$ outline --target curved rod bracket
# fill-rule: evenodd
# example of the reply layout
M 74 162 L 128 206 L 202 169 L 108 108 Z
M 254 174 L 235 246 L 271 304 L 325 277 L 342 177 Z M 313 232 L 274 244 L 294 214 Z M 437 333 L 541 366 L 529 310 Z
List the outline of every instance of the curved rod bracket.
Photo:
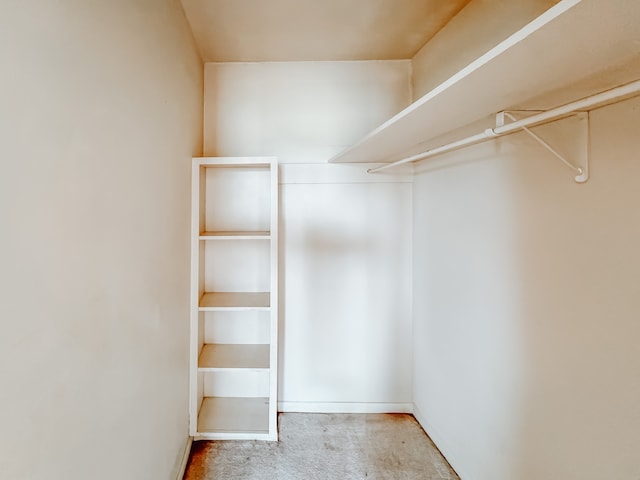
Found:
M 529 128 L 525 126 L 520 128 L 556 157 L 565 165 L 576 173 L 575 180 L 578 183 L 585 183 L 589 178 L 589 113 L 577 111 L 572 113 L 571 116 L 576 116 L 579 121 L 580 137 L 579 141 L 580 149 L 579 157 L 580 161 L 579 165 L 576 165 L 570 161 L 547 142 Z M 513 113 L 528 113 L 532 114 L 540 112 L 528 111 L 524 112 L 520 111 L 503 111 L 496 114 L 496 127 L 501 127 L 505 125 L 505 117 L 512 121 L 518 121 Z

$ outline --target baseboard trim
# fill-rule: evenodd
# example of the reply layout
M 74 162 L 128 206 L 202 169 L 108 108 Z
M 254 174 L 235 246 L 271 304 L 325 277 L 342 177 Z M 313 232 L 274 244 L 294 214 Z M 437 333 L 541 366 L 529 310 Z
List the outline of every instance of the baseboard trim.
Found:
M 413 403 L 413 413 L 414 417 L 426 433 L 436 446 L 436 447 L 461 480 L 468 480 L 472 477 L 466 474 L 463 470 L 459 470 L 456 466 L 460 465 L 455 456 L 451 454 L 451 450 L 446 443 L 442 439 L 441 435 L 437 431 L 425 418 L 418 407 Z
M 335 402 L 278 402 L 278 411 L 287 413 L 390 413 L 413 413 L 413 403 L 363 403 L 349 402 L 345 403 Z
M 188 462 L 193 441 L 193 437 L 189 436 L 187 440 L 180 463 L 177 473 L 176 480 L 183 480 Z

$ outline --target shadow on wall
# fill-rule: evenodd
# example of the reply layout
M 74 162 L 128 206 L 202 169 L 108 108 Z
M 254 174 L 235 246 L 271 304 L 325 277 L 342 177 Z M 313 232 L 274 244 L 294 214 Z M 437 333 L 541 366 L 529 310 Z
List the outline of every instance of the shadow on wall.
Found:
M 521 346 L 526 362 L 521 429 L 518 433 L 521 454 L 513 478 L 613 479 L 640 478 L 640 406 L 640 323 L 637 316 L 640 311 L 640 256 L 636 247 L 640 244 L 640 218 L 636 210 L 640 200 L 637 127 L 640 120 L 640 98 L 590 112 L 592 178 L 585 184 L 574 184 L 569 170 L 537 167 L 534 162 L 523 163 L 519 174 L 516 200 L 520 221 L 517 227 L 519 254 L 518 268 L 522 302 L 520 315 L 523 328 Z M 550 126 L 544 133 L 555 144 L 564 145 L 561 128 Z
M 303 306 L 303 315 L 296 319 L 305 325 L 306 341 L 305 349 L 311 359 L 326 358 L 324 362 L 313 361 L 309 366 L 309 376 L 320 384 L 331 385 L 332 392 L 327 394 L 339 395 L 354 384 L 363 381 L 357 377 L 363 366 L 366 346 L 363 331 L 362 312 L 367 310 L 367 305 L 359 301 L 367 296 L 368 287 L 366 262 L 372 251 L 372 241 L 364 236 L 343 236 L 328 230 L 308 229 L 304 234 L 303 243 L 299 246 L 306 252 L 304 270 L 307 278 L 301 279 L 305 286 L 305 298 L 300 299 Z
M 410 185 L 354 184 L 320 184 L 316 185 L 288 185 L 285 189 L 286 210 L 282 221 L 281 264 L 283 268 L 283 305 L 281 350 L 285 357 L 282 395 L 289 400 L 319 402 L 410 402 L 410 351 L 405 347 L 410 341 L 410 309 L 409 272 L 410 238 L 404 233 L 410 218 Z
M 587 480 L 640 478 L 640 406 L 640 275 L 640 257 L 636 250 L 640 244 L 639 187 L 640 164 L 637 160 L 640 99 L 634 99 L 591 112 L 591 178 L 586 184 L 575 184 L 572 172 L 522 133 L 454 153 L 457 163 L 447 168 L 437 167 L 416 177 L 414 276 L 415 401 L 430 434 L 461 476 L 482 480 L 533 480 L 548 479 Z M 570 119 L 536 128 L 536 132 L 570 157 L 573 151 Z M 492 148 L 494 160 L 482 161 Z

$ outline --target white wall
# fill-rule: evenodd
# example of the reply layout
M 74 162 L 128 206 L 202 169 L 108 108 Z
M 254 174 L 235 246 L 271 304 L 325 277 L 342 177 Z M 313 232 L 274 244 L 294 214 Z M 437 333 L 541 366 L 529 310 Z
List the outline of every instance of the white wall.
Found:
M 204 149 L 206 155 L 277 155 L 282 163 L 305 163 L 324 162 L 353 143 L 406 106 L 410 101 L 410 61 L 366 61 L 362 62 L 291 62 L 259 63 L 206 63 L 205 68 L 205 108 Z
M 281 369 L 280 398 L 284 410 L 355 411 L 390 411 L 407 410 L 411 401 L 411 234 L 411 183 L 371 183 L 368 178 L 355 179 L 335 178 L 333 182 L 317 181 L 313 172 L 304 171 L 286 177 L 281 187 L 283 287 L 283 320 L 281 324 Z
M 634 317 L 640 306 L 637 272 L 640 262 L 634 246 L 640 237 L 640 224 L 633 206 L 639 199 L 633 180 L 633 153 L 638 147 L 633 125 L 638 123 L 638 99 L 592 112 L 591 123 L 592 179 L 585 185 L 574 184 L 572 172 L 523 134 L 458 151 L 421 164 L 414 188 L 414 399 L 417 417 L 464 480 L 493 480 L 634 478 L 640 476 L 636 452 L 640 450 L 640 413 L 636 402 L 640 398 L 638 324 Z M 551 1 L 506 2 L 498 0 L 473 0 L 413 58 L 413 92 L 416 99 L 557 2 Z M 580 152 L 573 119 L 536 129 L 571 158 Z
M 364 166 L 328 165 L 327 159 L 403 108 L 410 101 L 409 61 L 382 62 L 309 62 L 205 65 L 205 153 L 211 155 L 277 155 L 282 163 L 280 183 L 281 221 L 281 297 L 279 401 L 281 410 L 314 411 L 392 411 L 410 408 L 411 397 L 411 321 L 411 179 L 366 175 Z
M 640 478 L 640 409 L 640 321 L 640 254 L 640 218 L 636 210 L 640 200 L 637 126 L 640 121 L 640 98 L 591 112 L 591 178 L 585 185 L 574 184 L 572 172 L 523 134 L 472 147 L 422 165 L 414 187 L 414 296 L 415 402 L 419 419 L 464 480 L 534 480 L 556 478 L 570 480 L 623 479 Z M 576 152 L 571 119 L 536 129 L 569 157 Z
M 173 0 L 114 0 L 107 2 L 29 0 L 3 3 L 0 19 L 0 55 L 3 63 L 0 78 L 0 216 L 2 224 L 0 251 L 0 477 L 10 479 L 174 479 L 188 434 L 188 354 L 189 176 L 191 155 L 199 153 L 201 142 L 202 68 L 179 3 Z
M 457 72 L 527 24 L 560 0 L 472 0 L 412 58 L 413 75 L 412 80 L 413 98 L 418 99 Z

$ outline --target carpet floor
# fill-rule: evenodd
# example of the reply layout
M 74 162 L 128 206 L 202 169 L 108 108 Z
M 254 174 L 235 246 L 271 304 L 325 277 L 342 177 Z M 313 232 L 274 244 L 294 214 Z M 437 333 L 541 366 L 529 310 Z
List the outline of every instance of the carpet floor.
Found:
M 287 413 L 279 415 L 279 442 L 247 441 L 204 441 L 194 442 L 184 480 L 358 480 L 362 479 L 387 480 L 458 480 L 458 477 L 413 417 L 405 414 L 314 414 Z

